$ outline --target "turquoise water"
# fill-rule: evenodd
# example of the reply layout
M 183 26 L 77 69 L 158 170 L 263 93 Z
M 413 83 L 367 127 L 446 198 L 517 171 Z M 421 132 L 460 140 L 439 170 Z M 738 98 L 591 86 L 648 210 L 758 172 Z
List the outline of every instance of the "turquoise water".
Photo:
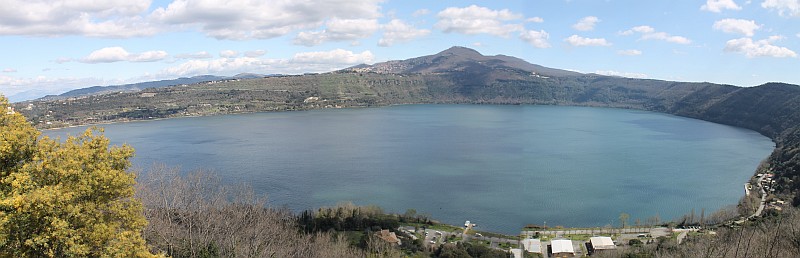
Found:
M 228 182 L 247 182 L 259 192 L 268 194 L 272 206 L 287 206 L 296 211 L 350 201 L 359 205 L 374 204 L 398 213 L 413 208 L 444 222 L 458 225 L 469 219 L 481 229 L 516 234 L 526 224 L 577 226 L 617 225 L 619 213 L 624 212 L 642 220 L 655 215 L 667 220 L 705 207 L 706 213 L 736 202 L 743 194 L 743 185 L 774 146 L 768 138 L 749 130 L 657 113 L 620 109 L 546 106 L 442 105 L 406 105 L 380 108 L 249 114 L 176 119 L 105 125 L 105 132 L 114 144 L 128 143 L 136 149 L 135 166 L 144 167 L 159 162 L 189 170 L 198 168 L 213 169 Z M 85 128 L 70 128 L 46 132 L 52 136 L 74 135 Z

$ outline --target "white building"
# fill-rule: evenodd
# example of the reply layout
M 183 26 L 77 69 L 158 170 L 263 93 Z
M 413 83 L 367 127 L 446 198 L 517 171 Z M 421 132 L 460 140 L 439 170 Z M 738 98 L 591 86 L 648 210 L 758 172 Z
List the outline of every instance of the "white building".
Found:
M 565 239 L 557 239 L 551 241 L 551 251 L 552 257 L 574 257 L 574 250 L 573 245 L 571 240 Z
M 597 237 L 591 237 L 590 240 L 590 247 L 591 245 L 589 252 L 590 254 L 595 252 L 607 250 L 611 250 L 616 249 L 616 247 L 611 237 L 599 236 Z
M 525 251 L 533 253 L 542 253 L 542 249 L 541 242 L 539 239 L 523 239 L 521 242 L 523 247 Z

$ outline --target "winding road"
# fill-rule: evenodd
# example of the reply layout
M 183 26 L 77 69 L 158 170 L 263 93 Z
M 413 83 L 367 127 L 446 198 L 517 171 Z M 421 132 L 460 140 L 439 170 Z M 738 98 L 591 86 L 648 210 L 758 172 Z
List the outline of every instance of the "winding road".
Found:
M 757 184 L 759 188 L 759 192 L 761 195 L 760 203 L 755 213 L 748 217 L 747 219 L 749 219 L 760 216 L 763 211 L 765 207 L 766 203 L 767 194 L 762 182 L 767 175 L 767 173 L 765 173 L 760 177 L 758 179 Z

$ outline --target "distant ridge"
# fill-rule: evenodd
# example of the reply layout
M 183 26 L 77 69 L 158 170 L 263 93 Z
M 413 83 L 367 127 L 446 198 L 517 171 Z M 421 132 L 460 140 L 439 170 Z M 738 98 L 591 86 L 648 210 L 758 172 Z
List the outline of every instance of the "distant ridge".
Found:
M 95 86 L 73 90 L 57 95 L 50 95 L 37 99 L 40 100 L 56 100 L 68 98 L 115 92 L 133 92 L 148 88 L 156 88 L 180 85 L 185 84 L 190 84 L 213 81 L 217 81 L 235 79 L 252 79 L 265 77 L 265 75 L 249 73 L 241 73 L 233 76 L 224 76 L 204 75 L 189 77 L 182 77 L 177 79 L 153 81 L 120 85 L 102 86 Z

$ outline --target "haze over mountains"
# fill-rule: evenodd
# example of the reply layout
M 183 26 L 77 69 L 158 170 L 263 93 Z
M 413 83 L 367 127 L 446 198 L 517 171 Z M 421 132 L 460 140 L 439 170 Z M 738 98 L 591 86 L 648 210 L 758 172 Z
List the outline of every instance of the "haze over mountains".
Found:
M 204 75 L 189 77 L 183 77 L 175 79 L 143 82 L 119 85 L 103 86 L 94 86 L 72 90 L 58 95 L 50 95 L 39 98 L 39 100 L 55 100 L 68 98 L 115 92 L 133 92 L 142 90 L 148 88 L 155 88 L 187 84 L 192 84 L 202 82 L 238 79 L 251 79 L 264 77 L 265 75 L 254 74 L 250 73 L 243 73 L 232 76 L 226 76 Z M 18 99 L 25 100 L 30 97 L 27 92 L 23 92 L 22 95 L 17 95 L 9 97 L 11 100 Z

